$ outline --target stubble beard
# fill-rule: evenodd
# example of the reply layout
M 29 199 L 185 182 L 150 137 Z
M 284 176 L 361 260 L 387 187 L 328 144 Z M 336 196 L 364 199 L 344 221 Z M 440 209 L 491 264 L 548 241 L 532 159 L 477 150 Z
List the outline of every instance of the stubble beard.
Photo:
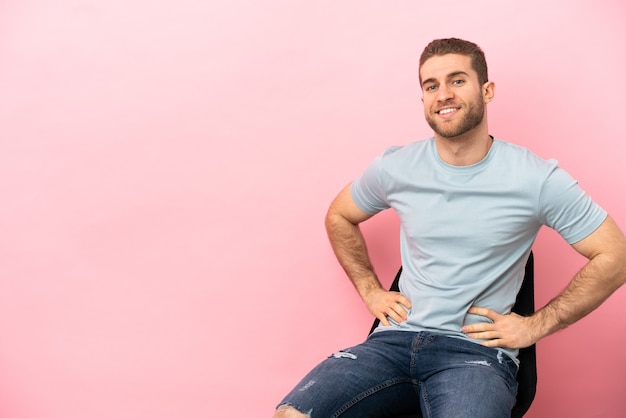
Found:
M 467 108 L 467 112 L 461 121 L 440 121 L 427 112 L 426 117 L 426 121 L 436 134 L 444 138 L 450 139 L 465 134 L 478 126 L 482 123 L 484 116 L 484 112 L 485 106 L 481 96 L 473 102 L 468 104 Z

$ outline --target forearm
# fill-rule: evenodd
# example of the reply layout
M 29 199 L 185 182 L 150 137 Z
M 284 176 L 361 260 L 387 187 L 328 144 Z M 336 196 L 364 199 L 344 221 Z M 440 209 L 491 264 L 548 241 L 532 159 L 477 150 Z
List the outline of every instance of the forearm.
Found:
M 362 298 L 365 298 L 372 290 L 381 289 L 382 287 L 375 273 L 369 257 L 365 240 L 358 225 L 352 222 L 341 215 L 332 211 L 327 214 L 325 224 L 329 240 L 336 256 L 340 264 L 352 282 L 354 286 Z
M 599 254 L 592 258 L 576 275 L 564 290 L 556 297 L 531 317 L 536 335 L 532 337 L 536 341 L 576 322 L 594 310 L 626 281 L 626 269 L 623 256 L 616 254 Z

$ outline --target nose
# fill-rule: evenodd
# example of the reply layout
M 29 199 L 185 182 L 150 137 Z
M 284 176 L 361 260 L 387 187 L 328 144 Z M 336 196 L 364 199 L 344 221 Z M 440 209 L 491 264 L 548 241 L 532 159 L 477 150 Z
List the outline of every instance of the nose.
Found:
M 440 102 L 444 102 L 453 98 L 453 92 L 449 87 L 448 85 L 444 83 L 444 84 L 440 85 L 437 90 L 437 100 Z

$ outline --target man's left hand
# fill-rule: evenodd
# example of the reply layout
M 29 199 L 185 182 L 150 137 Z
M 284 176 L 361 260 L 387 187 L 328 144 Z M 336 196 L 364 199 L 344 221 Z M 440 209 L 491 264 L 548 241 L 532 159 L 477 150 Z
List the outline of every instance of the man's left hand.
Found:
M 502 315 L 490 309 L 478 307 L 471 307 L 467 313 L 486 317 L 492 321 L 492 323 L 480 323 L 463 326 L 462 331 L 469 337 L 473 339 L 483 340 L 481 344 L 488 347 L 517 348 L 522 348 L 530 346 L 536 342 L 532 334 L 533 327 L 531 317 L 524 317 L 512 312 L 506 315 Z

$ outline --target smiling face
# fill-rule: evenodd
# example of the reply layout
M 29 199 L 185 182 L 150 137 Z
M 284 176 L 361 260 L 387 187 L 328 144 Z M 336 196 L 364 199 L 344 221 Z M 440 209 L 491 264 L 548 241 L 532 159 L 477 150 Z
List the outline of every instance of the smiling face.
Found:
M 477 73 L 473 70 L 470 57 L 466 55 L 452 54 L 433 56 L 424 62 L 420 70 L 420 78 L 422 82 L 422 98 L 426 120 L 436 134 L 443 138 L 452 139 L 474 131 L 483 126 L 486 128 L 485 111 L 485 105 L 493 98 L 493 82 L 488 82 L 482 85 L 479 83 Z

